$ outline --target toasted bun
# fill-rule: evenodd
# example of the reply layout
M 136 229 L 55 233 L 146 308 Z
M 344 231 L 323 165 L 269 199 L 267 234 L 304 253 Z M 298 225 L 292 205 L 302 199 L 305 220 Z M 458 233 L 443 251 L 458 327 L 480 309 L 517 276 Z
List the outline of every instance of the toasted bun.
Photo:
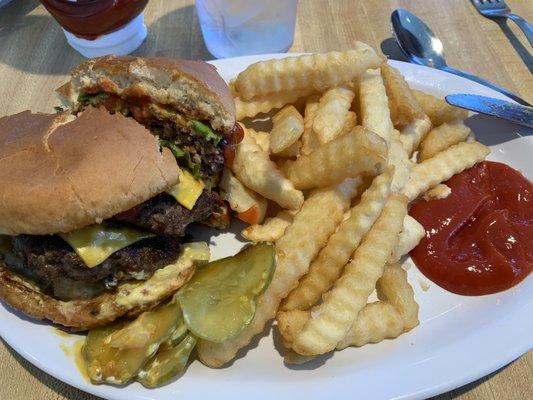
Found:
M 225 132 L 229 132 L 233 129 L 235 122 L 235 105 L 229 88 L 217 72 L 215 67 L 202 61 L 196 61 L 172 59 L 106 56 L 86 61 L 74 69 L 71 74 L 71 81 L 56 90 L 64 104 L 71 108 L 76 108 L 78 95 L 83 91 L 88 91 L 92 93 L 103 91 L 116 94 L 124 98 L 135 97 L 149 98 L 152 102 L 171 106 L 185 115 L 195 119 L 209 121 L 214 129 Z
M 188 281 L 195 271 L 195 265 L 191 258 L 186 258 L 180 263 L 173 264 L 159 270 L 147 281 L 121 284 L 114 293 L 105 293 L 89 300 L 62 301 L 51 297 L 43 293 L 34 285 L 19 275 L 11 271 L 0 261 L 0 298 L 14 308 L 31 317 L 41 320 L 45 319 L 70 328 L 76 331 L 82 331 L 105 325 L 121 317 L 133 318 L 143 312 L 154 307 L 169 297 Z
M 21 234 L 43 234 L 67 232 L 101 221 L 141 203 L 175 185 L 178 180 L 178 168 L 174 157 L 168 149 L 159 150 L 157 139 L 138 123 L 120 115 L 112 115 L 100 109 L 89 108 L 76 118 L 66 114 L 55 115 L 33 114 L 28 111 L 0 119 L 0 234 L 16 235 Z

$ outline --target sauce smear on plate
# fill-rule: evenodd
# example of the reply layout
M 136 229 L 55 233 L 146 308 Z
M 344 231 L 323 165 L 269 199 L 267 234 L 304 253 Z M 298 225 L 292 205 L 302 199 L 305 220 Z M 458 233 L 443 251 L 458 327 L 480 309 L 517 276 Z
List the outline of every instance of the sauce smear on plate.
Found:
M 440 286 L 451 292 L 463 295 L 485 295 L 505 290 L 517 284 L 528 276 L 533 267 L 533 185 L 521 173 L 502 163 L 484 161 L 446 181 L 452 192 L 446 199 L 425 201 L 421 200 L 414 203 L 409 213 L 423 225 L 427 234 L 410 254 L 414 262 L 424 275 Z

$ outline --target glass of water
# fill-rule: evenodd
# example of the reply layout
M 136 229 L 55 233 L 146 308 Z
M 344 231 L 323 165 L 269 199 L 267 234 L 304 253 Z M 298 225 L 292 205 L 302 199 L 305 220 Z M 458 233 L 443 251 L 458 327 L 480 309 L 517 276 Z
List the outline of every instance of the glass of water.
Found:
M 196 6 L 204 40 L 209 51 L 217 58 L 225 58 L 246 55 L 269 53 L 286 52 L 290 47 L 293 41 L 298 0 L 196 0 Z

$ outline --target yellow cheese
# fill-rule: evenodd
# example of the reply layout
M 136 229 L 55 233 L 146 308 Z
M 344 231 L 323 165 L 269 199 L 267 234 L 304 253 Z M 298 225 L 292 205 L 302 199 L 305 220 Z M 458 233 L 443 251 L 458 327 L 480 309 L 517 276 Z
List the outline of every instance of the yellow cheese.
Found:
M 87 267 L 91 268 L 100 264 L 117 251 L 145 238 L 155 237 L 154 234 L 136 229 L 128 226 L 114 226 L 102 224 L 98 225 L 91 225 L 69 233 L 60 235 L 74 250 L 79 256 Z
M 180 169 L 179 174 L 179 183 L 171 188 L 168 192 L 171 195 L 182 205 L 191 211 L 201 194 L 204 189 L 204 185 L 202 181 L 197 180 L 187 171 L 183 169 Z

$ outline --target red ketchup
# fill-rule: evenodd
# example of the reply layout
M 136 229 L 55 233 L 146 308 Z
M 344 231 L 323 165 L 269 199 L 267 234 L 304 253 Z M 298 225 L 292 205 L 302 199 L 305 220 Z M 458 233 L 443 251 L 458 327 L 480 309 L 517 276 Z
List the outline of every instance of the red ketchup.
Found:
M 79 0 L 75 1 L 63 0 L 40 0 L 50 13 L 58 22 L 62 26 L 67 30 L 79 37 L 90 40 L 95 40 L 98 36 L 109 33 L 118 29 L 125 25 L 142 12 L 149 0 Z
M 533 185 L 519 172 L 502 163 L 485 161 L 477 164 L 472 168 L 452 177 L 446 184 L 452 189 L 451 195 L 444 199 L 415 202 L 409 213 L 423 225 L 427 234 L 410 254 L 413 260 L 422 273 L 431 280 L 448 291 L 463 295 L 485 295 L 509 289 L 523 280 L 530 274 L 533 268 Z

